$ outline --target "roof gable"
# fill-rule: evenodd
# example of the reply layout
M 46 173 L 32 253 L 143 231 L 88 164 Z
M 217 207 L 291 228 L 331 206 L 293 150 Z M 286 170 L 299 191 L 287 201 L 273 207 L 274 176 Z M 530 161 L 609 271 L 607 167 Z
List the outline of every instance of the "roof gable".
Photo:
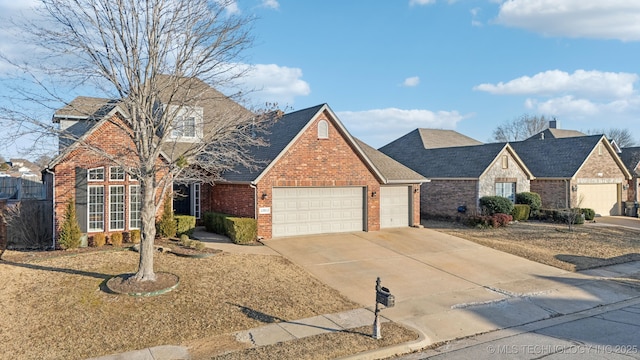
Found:
M 524 140 L 524 141 L 533 140 L 556 139 L 573 137 L 577 137 L 588 136 L 580 131 L 573 130 L 569 130 L 553 128 L 548 128 L 544 130 Z
M 640 147 L 625 147 L 627 148 L 622 148 L 619 154 L 620 157 L 630 173 L 638 175 L 638 172 L 640 164 Z
M 465 146 L 480 145 L 483 143 L 481 142 L 457 132 L 453 130 L 432 129 L 420 128 L 419 133 L 422 140 L 423 146 L 425 149 L 429 149 L 453 147 Z

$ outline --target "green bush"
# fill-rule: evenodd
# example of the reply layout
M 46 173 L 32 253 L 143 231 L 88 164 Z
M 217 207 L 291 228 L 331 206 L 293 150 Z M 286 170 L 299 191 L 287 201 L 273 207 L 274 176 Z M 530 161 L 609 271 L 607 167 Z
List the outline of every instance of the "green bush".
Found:
M 257 222 L 255 219 L 247 218 L 229 217 L 225 217 L 225 229 L 226 234 L 234 243 L 239 244 L 245 244 L 250 243 L 255 241 L 257 236 Z
M 493 215 L 497 213 L 507 214 L 511 214 L 513 210 L 513 203 L 508 199 L 504 197 L 498 196 L 485 196 L 480 199 L 480 206 L 483 210 L 483 213 L 487 215 Z
M 65 210 L 63 223 L 62 223 L 59 235 L 58 243 L 62 249 L 69 249 L 78 248 L 81 244 L 81 237 L 82 235 L 77 218 L 75 206 L 73 197 L 67 203 Z
M 531 213 L 535 212 L 541 209 L 542 201 L 541 203 L 541 198 L 539 194 L 534 192 L 524 192 L 516 194 L 515 201 L 516 204 L 524 204 L 529 205 Z
M 187 246 L 188 247 L 190 243 L 190 239 L 188 235 L 184 234 L 183 233 L 180 237 L 180 239 L 179 244 L 183 246 Z
M 210 212 L 205 212 L 203 215 L 203 221 L 205 228 L 208 232 L 211 232 L 219 234 L 226 235 L 225 221 L 223 220 L 231 215 L 222 213 Z
M 185 215 L 175 215 L 174 217 L 176 224 L 176 232 L 178 236 L 185 234 L 191 236 L 195 228 L 196 224 L 196 220 L 195 216 Z
M 168 195 L 164 200 L 163 208 L 163 212 L 160 219 L 156 224 L 157 233 L 161 237 L 167 238 L 175 236 L 177 231 L 173 213 L 172 208 L 172 198 Z
M 140 230 L 136 230 L 138 229 L 134 230 L 131 230 L 130 233 L 130 241 L 135 244 L 140 243 L 141 235 Z
M 112 246 L 117 247 L 121 247 L 123 242 L 123 234 L 118 232 L 119 233 L 114 233 L 110 235 L 110 239 L 109 239 Z
M 200 251 L 201 251 L 205 248 L 205 244 L 203 242 L 195 240 L 193 240 L 192 243 L 192 247 L 197 250 Z
M 93 235 L 92 239 L 92 245 L 95 247 L 100 247 L 105 245 L 106 243 L 106 235 L 103 233 L 97 233 Z
M 525 204 L 515 204 L 512 213 L 513 219 L 519 221 L 524 221 L 528 219 L 530 215 L 530 206 Z
M 582 208 L 581 211 L 585 218 L 585 220 L 591 221 L 594 220 L 595 216 L 595 211 L 594 209 L 586 208 Z

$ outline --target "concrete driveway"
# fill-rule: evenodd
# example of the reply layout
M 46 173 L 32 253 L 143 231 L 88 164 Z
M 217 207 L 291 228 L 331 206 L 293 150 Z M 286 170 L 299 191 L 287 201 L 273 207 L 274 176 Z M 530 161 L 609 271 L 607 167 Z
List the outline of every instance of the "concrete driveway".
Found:
M 636 229 L 640 229 L 640 218 L 620 216 L 605 216 L 601 217 L 596 217 L 594 223 L 585 223 L 595 226 L 603 225 L 604 226 L 617 226 Z
M 423 332 L 429 343 L 443 341 L 518 325 L 628 299 L 640 295 L 637 290 L 617 283 L 582 274 L 568 272 L 498 251 L 455 237 L 427 229 L 400 228 L 382 231 L 274 239 L 266 242 L 269 247 L 306 269 L 324 282 L 354 301 L 371 308 L 375 305 L 375 281 L 378 276 L 382 278 L 382 285 L 388 287 L 396 298 L 396 306 L 382 311 L 382 315 L 394 321 L 406 324 Z

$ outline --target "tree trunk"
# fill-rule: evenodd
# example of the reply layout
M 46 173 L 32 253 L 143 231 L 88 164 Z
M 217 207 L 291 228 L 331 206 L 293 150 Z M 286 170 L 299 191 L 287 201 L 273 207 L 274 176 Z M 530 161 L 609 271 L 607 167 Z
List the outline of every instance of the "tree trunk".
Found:
M 156 232 L 155 223 L 155 192 L 153 175 L 145 179 L 141 179 L 141 195 L 142 199 L 141 220 L 142 225 L 141 232 L 141 239 L 139 255 L 139 267 L 134 279 L 140 281 L 156 281 L 156 276 L 154 270 L 154 240 Z

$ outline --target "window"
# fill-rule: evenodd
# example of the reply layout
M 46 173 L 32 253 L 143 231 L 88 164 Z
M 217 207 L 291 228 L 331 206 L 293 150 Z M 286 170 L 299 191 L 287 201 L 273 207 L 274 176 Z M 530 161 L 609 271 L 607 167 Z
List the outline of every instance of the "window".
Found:
M 194 183 L 191 190 L 192 192 L 192 214 L 196 219 L 200 219 L 200 211 L 201 213 L 200 204 L 200 184 L 198 183 Z
M 602 144 L 599 144 L 598 147 L 598 154 L 599 156 L 603 155 L 603 151 Z
M 133 185 L 129 187 L 130 194 L 129 199 L 129 229 L 141 229 L 141 209 L 142 205 L 141 200 L 140 185 Z
M 125 173 L 123 168 L 121 167 L 110 167 L 109 174 L 110 175 L 109 179 L 113 181 L 124 181 L 125 177 Z
M 89 193 L 88 214 L 89 218 L 88 225 L 88 231 L 104 231 L 104 186 L 89 186 L 88 189 Z
M 323 120 L 320 120 L 318 124 L 318 138 L 321 139 L 326 139 L 329 137 L 328 130 L 328 125 L 327 121 Z
M 500 196 L 505 197 L 512 201 L 513 202 L 515 202 L 516 187 L 516 183 L 514 182 L 497 182 L 495 185 L 496 192 L 496 196 Z
M 105 177 L 104 170 L 105 169 L 101 167 L 99 168 L 88 169 L 88 181 L 104 181 Z
M 174 126 L 172 132 L 172 138 L 196 138 L 196 122 L 195 117 L 189 116 L 191 117 L 177 116 L 174 122 Z
M 125 194 L 123 185 L 119 185 L 115 186 L 109 186 L 109 230 L 124 230 L 125 220 L 124 221 Z
M 502 169 L 508 169 L 509 164 L 508 160 L 509 160 L 507 155 L 503 155 L 502 160 Z

